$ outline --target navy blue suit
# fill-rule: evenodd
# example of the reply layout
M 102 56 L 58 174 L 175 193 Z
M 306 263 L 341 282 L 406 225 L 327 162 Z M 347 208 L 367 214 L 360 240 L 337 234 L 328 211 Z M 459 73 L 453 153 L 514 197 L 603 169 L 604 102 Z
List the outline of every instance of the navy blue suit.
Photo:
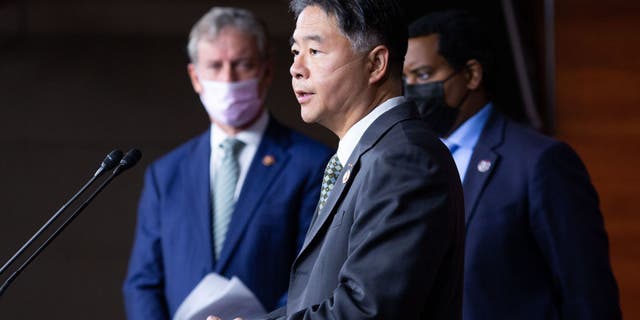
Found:
M 604 227 L 597 194 L 582 162 L 569 146 L 521 126 L 494 111 L 483 130 L 471 158 L 463 185 L 465 196 L 466 232 L 463 316 L 464 320 L 491 319 L 537 319 L 621 319 L 617 286 L 610 267 L 607 236 Z
M 287 291 L 290 266 L 302 243 L 319 196 L 324 167 L 333 151 L 326 147 L 286 128 L 271 119 L 248 171 L 237 202 L 219 260 L 215 260 L 212 244 L 212 223 L 210 183 L 210 130 L 182 145 L 151 165 L 146 171 L 144 188 L 140 200 L 135 240 L 124 288 L 126 310 L 129 319 L 168 319 L 200 280 L 209 272 L 216 272 L 227 277 L 236 276 L 251 289 L 267 310 L 277 307 L 278 301 Z M 274 163 L 262 162 L 265 156 L 273 156 Z

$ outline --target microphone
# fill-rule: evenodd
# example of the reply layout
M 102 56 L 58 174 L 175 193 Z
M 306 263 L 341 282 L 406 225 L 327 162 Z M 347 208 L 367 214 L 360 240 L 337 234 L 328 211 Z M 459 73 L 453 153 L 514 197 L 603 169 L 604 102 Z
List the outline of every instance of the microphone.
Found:
M 121 150 L 115 149 L 108 154 L 101 164 L 97 171 L 95 172 L 94 177 L 98 177 L 104 173 L 105 172 L 112 169 L 113 168 L 120 162 L 123 156 L 123 154 Z
M 112 174 L 113 176 L 117 176 L 118 175 L 124 171 L 134 166 L 141 159 L 142 155 L 139 149 L 133 148 L 127 152 L 114 170 Z
M 118 164 L 112 172 L 80 206 L 62 223 L 30 257 L 6 280 L 0 289 L 0 297 L 2 296 L 7 288 L 28 265 L 77 217 L 100 192 L 117 176 L 121 173 L 137 164 L 143 155 L 139 150 L 134 148 L 127 152 L 123 158 L 119 161 L 114 161 L 117 157 L 117 155 L 111 159 L 108 155 L 106 160 L 102 163 L 106 165 L 97 170 L 96 174 L 99 175 L 103 172 L 112 168 L 117 162 Z M 93 179 L 97 177 L 95 174 Z
M 114 168 L 119 162 L 123 155 L 122 151 L 115 149 L 108 154 L 102 162 L 99 168 L 90 180 L 75 194 L 36 232 L 0 269 L 0 275 L 2 275 L 9 266 L 28 248 L 35 239 L 39 237 L 46 228 L 57 219 L 64 210 L 72 203 L 101 175 L 107 170 Z

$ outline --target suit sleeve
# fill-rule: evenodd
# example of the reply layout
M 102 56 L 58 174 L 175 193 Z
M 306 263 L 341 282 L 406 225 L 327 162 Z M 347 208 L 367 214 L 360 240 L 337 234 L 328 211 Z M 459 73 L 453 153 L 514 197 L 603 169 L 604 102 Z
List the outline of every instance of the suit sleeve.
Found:
M 461 203 L 459 183 L 456 190 L 452 185 L 457 178 L 451 169 L 451 176 L 446 176 L 439 163 L 421 149 L 409 147 L 399 147 L 394 150 L 385 150 L 385 154 L 372 155 L 370 160 L 355 176 L 363 181 L 354 182 L 348 194 L 355 203 L 354 211 L 343 214 L 353 214 L 353 224 L 348 228 L 349 246 L 346 259 L 339 273 L 339 284 L 330 297 L 318 304 L 289 315 L 288 319 L 418 319 L 423 316 L 425 305 L 434 301 L 452 301 L 454 297 L 430 296 L 431 289 L 441 284 L 437 276 L 446 257 L 459 244 L 456 250 L 462 253 L 462 206 L 457 212 L 452 210 L 452 197 Z
M 543 153 L 535 165 L 530 191 L 531 207 L 531 223 L 533 232 L 550 268 L 561 304 L 562 319 L 621 319 L 621 312 L 619 306 L 617 285 L 610 266 L 608 242 L 603 220 L 599 207 L 598 196 L 580 159 L 567 144 L 557 143 Z
M 146 171 L 144 186 L 138 208 L 138 217 L 133 248 L 130 259 L 128 273 L 123 288 L 126 312 L 128 320 L 147 319 L 169 319 L 167 308 L 164 296 L 164 274 L 162 262 L 160 231 L 160 220 L 158 215 L 159 197 L 159 191 L 152 166 Z

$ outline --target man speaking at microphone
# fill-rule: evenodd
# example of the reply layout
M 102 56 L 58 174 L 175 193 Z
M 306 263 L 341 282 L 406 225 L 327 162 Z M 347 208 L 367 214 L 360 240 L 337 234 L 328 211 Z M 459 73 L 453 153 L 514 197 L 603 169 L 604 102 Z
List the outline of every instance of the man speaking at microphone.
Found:
M 170 319 L 187 296 L 206 274 L 213 272 L 229 278 L 235 275 L 253 292 L 266 310 L 273 309 L 283 303 L 289 280 L 289 267 L 302 243 L 319 196 L 323 170 L 331 153 L 330 149 L 279 124 L 266 111 L 263 102 L 273 74 L 269 43 L 264 25 L 251 13 L 243 9 L 215 7 L 197 22 L 191 31 L 188 46 L 191 61 L 188 71 L 194 90 L 199 96 L 211 120 L 211 128 L 153 163 L 147 170 L 139 207 L 136 235 L 124 288 L 126 311 L 129 319 Z
M 462 191 L 454 162 L 447 149 L 419 118 L 415 104 L 406 102 L 402 94 L 402 68 L 407 46 L 407 28 L 399 4 L 392 0 L 293 0 L 290 6 L 296 17 L 291 49 L 293 60 L 290 69 L 293 90 L 297 95 L 303 121 L 322 124 L 340 138 L 337 152 L 327 167 L 325 182 L 332 189 L 321 197 L 317 211 L 302 248 L 292 266 L 287 305 L 268 315 L 268 319 L 340 319 L 349 320 L 368 319 L 455 320 L 461 317 L 464 226 Z

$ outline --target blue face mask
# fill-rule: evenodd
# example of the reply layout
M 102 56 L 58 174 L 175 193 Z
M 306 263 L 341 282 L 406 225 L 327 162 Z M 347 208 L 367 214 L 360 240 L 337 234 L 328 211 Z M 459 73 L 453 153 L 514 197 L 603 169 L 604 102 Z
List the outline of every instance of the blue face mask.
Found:
M 405 97 L 414 101 L 417 105 L 420 116 L 438 136 L 443 137 L 448 136 L 454 125 L 460 111 L 460 106 L 466 99 L 468 95 L 467 93 L 458 105 L 454 107 L 447 105 L 445 98 L 444 83 L 456 75 L 457 71 L 442 81 L 436 81 L 428 83 L 411 85 L 405 84 L 404 91 Z

